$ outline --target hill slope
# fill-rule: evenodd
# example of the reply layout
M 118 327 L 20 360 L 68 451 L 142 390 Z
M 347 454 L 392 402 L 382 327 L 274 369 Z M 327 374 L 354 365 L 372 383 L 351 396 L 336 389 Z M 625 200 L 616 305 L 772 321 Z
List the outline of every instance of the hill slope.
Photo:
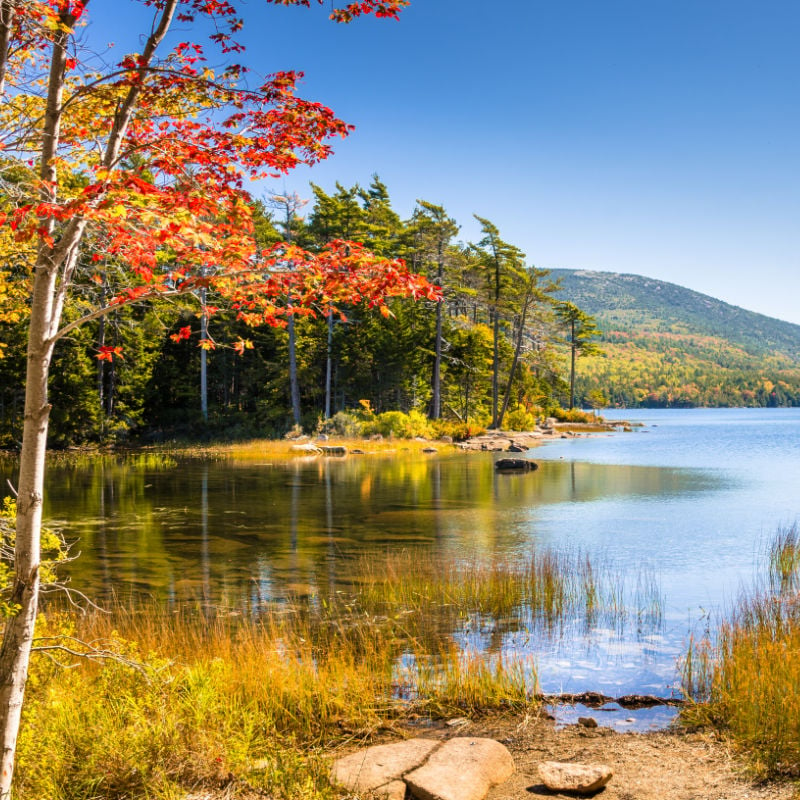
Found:
M 612 403 L 622 405 L 680 406 L 703 405 L 800 405 L 800 326 L 745 310 L 675 284 L 635 275 L 574 270 L 553 270 L 553 277 L 560 279 L 563 290 L 559 297 L 570 300 L 596 318 L 603 332 L 604 357 L 583 359 L 579 365 L 578 389 L 584 393 L 599 387 Z

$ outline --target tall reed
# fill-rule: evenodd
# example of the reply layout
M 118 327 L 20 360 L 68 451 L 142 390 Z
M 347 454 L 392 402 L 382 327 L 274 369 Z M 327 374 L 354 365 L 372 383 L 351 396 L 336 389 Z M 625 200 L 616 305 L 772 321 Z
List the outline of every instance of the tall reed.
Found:
M 683 713 L 689 723 L 711 725 L 725 731 L 748 754 L 754 771 L 765 778 L 780 775 L 800 776 L 800 598 L 800 542 L 795 526 L 778 532 L 768 552 L 768 578 L 754 589 L 742 594 L 735 607 L 708 635 L 692 643 L 684 663 L 684 684 L 686 692 L 701 702 Z
M 536 702 L 536 668 L 532 658 L 507 650 L 502 633 L 509 630 L 553 630 L 573 615 L 587 621 L 607 612 L 619 613 L 620 579 L 610 569 L 592 564 L 584 556 L 541 552 L 515 562 L 503 560 L 455 559 L 416 551 L 360 560 L 350 572 L 351 591 L 290 599 L 259 615 L 153 605 L 123 606 L 82 616 L 50 609 L 38 628 L 40 651 L 35 661 L 19 750 L 19 796 L 48 800 L 78 800 L 182 797 L 189 788 L 228 785 L 230 796 L 254 786 L 276 798 L 330 798 L 322 752 L 350 737 L 366 738 L 377 729 L 411 712 L 433 715 L 463 714 L 479 710 L 519 708 Z M 488 629 L 492 635 L 471 637 Z

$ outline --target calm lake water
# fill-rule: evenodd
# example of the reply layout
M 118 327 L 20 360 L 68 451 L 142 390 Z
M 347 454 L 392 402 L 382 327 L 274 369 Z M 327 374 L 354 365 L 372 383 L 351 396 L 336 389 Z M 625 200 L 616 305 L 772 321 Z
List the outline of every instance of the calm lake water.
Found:
M 487 629 L 457 634 L 465 648 L 498 648 L 534 654 L 544 691 L 600 691 L 613 696 L 634 692 L 669 696 L 677 682 L 676 664 L 691 631 L 700 632 L 714 613 L 735 598 L 763 566 L 765 549 L 777 528 L 794 523 L 798 515 L 797 488 L 800 484 L 800 409 L 631 411 L 606 415 L 645 423 L 632 432 L 549 442 L 531 453 L 542 468 L 527 475 L 495 475 L 492 454 L 349 456 L 345 458 L 297 459 L 291 463 L 208 461 L 161 456 L 99 457 L 49 468 L 45 516 L 79 542 L 80 558 L 71 565 L 72 585 L 94 597 L 148 593 L 170 602 L 193 600 L 253 610 L 289 591 L 325 592 L 336 588 L 350 561 L 361 553 L 389 548 L 419 547 L 457 556 L 498 554 L 513 557 L 541 547 L 588 555 L 622 574 L 633 609 L 656 579 L 661 615 L 630 615 L 622 624 L 569 622 L 557 637 L 530 631 L 494 635 Z M 0 465 L 0 479 L 13 478 L 8 465 Z M 647 718 L 656 724 L 665 720 L 660 711 Z

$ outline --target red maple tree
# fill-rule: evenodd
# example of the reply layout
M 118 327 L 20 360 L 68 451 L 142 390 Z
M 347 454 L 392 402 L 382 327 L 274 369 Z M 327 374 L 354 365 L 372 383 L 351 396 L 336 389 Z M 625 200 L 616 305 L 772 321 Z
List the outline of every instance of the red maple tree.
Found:
M 234 0 L 133 0 L 151 15 L 140 52 L 126 54 L 111 64 L 89 52 L 79 34 L 91 0 L 0 0 L 0 219 L 21 250 L 31 253 L 28 299 L 29 325 L 25 415 L 18 487 L 15 569 L 10 605 L 17 610 L 8 618 L 0 652 L 1 799 L 10 795 L 16 741 L 38 601 L 40 533 L 49 406 L 47 382 L 54 344 L 74 328 L 121 305 L 212 287 L 250 324 L 284 325 L 287 309 L 279 300 L 291 295 L 293 310 L 322 309 L 363 301 L 388 314 L 384 299 L 396 295 L 436 297 L 435 290 L 400 261 L 379 260 L 355 243 L 335 241 L 320 253 L 309 253 L 287 242 L 257 253 L 247 186 L 253 180 L 282 174 L 301 164 L 312 164 L 330 155 L 330 140 L 347 134 L 351 128 L 326 107 L 297 96 L 298 72 L 276 72 L 260 85 L 250 85 L 247 69 L 237 60 L 243 49 L 235 37 L 245 23 Z M 64 325 L 61 313 L 74 288 L 78 268 L 99 261 L 114 264 L 120 280 L 109 303 L 85 309 L 81 317 Z M 365 14 L 395 19 L 409 0 L 363 0 L 332 9 L 331 19 L 343 23 Z M 176 25 L 197 35 L 173 44 L 171 32 Z M 120 357 L 119 348 L 101 347 L 98 359 Z M 282 5 L 310 6 L 310 0 L 266 0 Z M 211 69 L 208 52 L 212 52 L 222 68 Z M 249 344 L 240 340 L 233 347 L 242 352 Z

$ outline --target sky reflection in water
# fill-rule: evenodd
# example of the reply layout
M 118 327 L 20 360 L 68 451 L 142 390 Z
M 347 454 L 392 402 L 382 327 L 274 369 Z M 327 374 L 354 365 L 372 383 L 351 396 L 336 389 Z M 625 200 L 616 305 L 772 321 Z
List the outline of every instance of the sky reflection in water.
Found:
M 587 626 L 586 620 L 567 620 L 557 636 L 535 631 L 460 632 L 460 642 L 467 648 L 511 650 L 536 656 L 540 681 L 545 691 L 670 694 L 676 682 L 676 664 L 690 632 L 705 625 L 709 613 L 735 598 L 738 589 L 752 580 L 774 530 L 796 520 L 795 488 L 800 482 L 800 410 L 698 410 L 626 413 L 647 425 L 633 433 L 552 442 L 531 454 L 542 464 L 537 472 L 524 475 L 495 475 L 490 455 L 346 457 L 267 464 L 179 460 L 167 456 L 99 457 L 49 470 L 46 515 L 80 540 L 81 558 L 71 566 L 74 586 L 96 597 L 145 593 L 170 601 L 193 601 L 252 608 L 290 591 L 317 593 L 335 591 L 357 554 L 416 546 L 444 555 L 524 555 L 536 547 L 584 553 L 621 573 L 634 606 L 637 580 L 656 578 L 660 589 L 662 618 L 654 624 L 631 613 L 623 624 Z M 0 463 L 0 479 L 13 476 Z

